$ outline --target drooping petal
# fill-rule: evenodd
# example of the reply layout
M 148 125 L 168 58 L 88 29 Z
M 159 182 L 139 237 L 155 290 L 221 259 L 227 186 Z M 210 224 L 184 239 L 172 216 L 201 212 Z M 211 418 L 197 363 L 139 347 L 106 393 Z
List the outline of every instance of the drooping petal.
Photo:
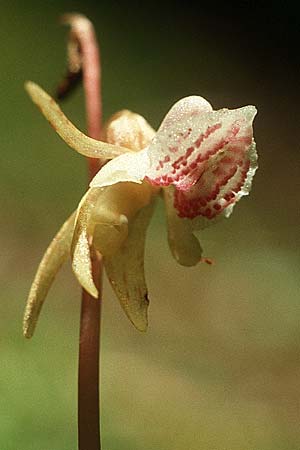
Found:
M 110 159 L 120 155 L 126 152 L 130 152 L 130 149 L 110 144 L 90 138 L 77 129 L 67 118 L 61 110 L 57 103 L 40 87 L 36 84 L 30 81 L 25 83 L 25 88 L 33 101 L 39 108 L 45 117 L 60 136 L 69 146 L 81 154 L 85 156 L 93 158 Z
M 144 272 L 144 255 L 146 232 L 148 226 L 153 212 L 153 202 L 140 210 L 130 222 L 128 237 L 116 253 L 112 256 L 104 257 L 104 264 L 108 278 L 126 314 L 135 327 L 141 331 L 146 331 L 148 323 L 147 316 L 147 311 L 149 302 L 148 298 Z
M 112 185 L 121 182 L 125 182 L 142 183 L 142 182 L 149 167 L 149 158 L 146 150 L 135 153 L 126 153 L 108 162 L 96 175 L 90 183 L 90 187 L 102 187 Z
M 28 338 L 32 337 L 44 301 L 54 279 L 58 271 L 69 255 L 71 244 L 75 218 L 75 211 L 63 225 L 50 244 L 43 257 L 39 266 L 30 290 L 24 315 L 23 328 L 24 336 Z
M 212 174 L 211 187 L 215 186 L 215 175 L 213 171 L 217 168 L 217 163 L 222 156 L 226 157 L 226 153 L 231 143 L 231 150 L 234 146 L 238 153 L 246 152 L 252 142 L 252 122 L 257 110 L 252 106 L 248 106 L 234 110 L 226 110 L 212 111 L 210 105 L 200 97 L 189 97 L 176 103 L 167 115 L 157 133 L 148 148 L 148 154 L 150 161 L 150 165 L 146 175 L 150 182 L 162 186 L 175 185 L 176 189 L 187 191 L 195 184 L 208 168 Z
M 193 266 L 200 262 L 202 251 L 200 244 L 197 238 L 193 233 L 193 224 L 191 220 L 185 218 L 183 219 L 178 216 L 178 213 L 174 206 L 174 193 L 175 189 L 172 185 L 163 190 L 167 218 L 168 238 L 169 246 L 174 257 L 178 263 L 184 266 Z
M 100 189 L 90 189 L 82 199 L 77 210 L 76 221 L 71 248 L 72 262 L 72 268 L 74 273 L 82 287 L 91 295 L 96 298 L 98 297 L 98 291 L 93 281 L 91 260 L 90 253 L 90 237 L 92 230 L 90 230 L 91 215 L 100 194 Z
M 90 245 L 93 239 L 95 247 L 103 254 L 112 251 L 120 246 L 123 241 L 127 236 L 127 219 L 120 216 L 120 214 L 114 214 L 113 205 L 109 205 L 106 201 L 106 194 L 104 190 L 100 188 L 91 188 L 86 194 L 81 201 L 77 211 L 76 223 L 72 243 L 72 266 L 74 273 L 82 287 L 94 297 L 98 298 L 98 291 L 93 280 L 90 249 Z
M 152 198 L 157 192 L 150 184 L 145 182 L 140 185 L 128 182 L 124 182 L 103 188 L 92 216 L 92 220 L 95 225 L 93 236 L 93 243 L 99 252 L 104 256 L 113 256 L 127 237 L 128 233 L 128 226 L 139 210 L 151 202 Z
M 117 252 L 119 248 L 127 237 L 128 233 L 128 222 L 134 217 L 138 210 L 142 208 L 150 202 L 153 194 L 156 190 L 146 182 L 140 185 L 125 182 L 103 188 L 90 188 L 80 203 L 78 208 L 73 240 L 72 245 L 72 268 L 79 282 L 92 296 L 97 297 L 98 293 L 92 277 L 92 271 L 90 259 L 90 247 L 91 242 L 99 252 L 104 256 L 110 256 Z

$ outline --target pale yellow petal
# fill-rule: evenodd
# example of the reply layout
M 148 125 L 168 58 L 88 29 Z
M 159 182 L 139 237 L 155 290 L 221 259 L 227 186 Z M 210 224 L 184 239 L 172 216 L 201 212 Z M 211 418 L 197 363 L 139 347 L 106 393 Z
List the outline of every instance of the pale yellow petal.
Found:
M 90 236 L 93 230 L 90 229 L 91 215 L 99 196 L 99 189 L 90 189 L 82 199 L 77 210 L 76 223 L 74 231 L 71 250 L 72 258 L 72 268 L 74 273 L 82 287 L 91 295 L 96 298 L 98 297 L 98 291 L 93 281 L 91 260 L 90 253 Z
M 115 185 L 102 188 L 90 188 L 81 201 L 77 210 L 77 214 L 71 250 L 72 260 L 72 268 L 79 282 L 92 296 L 97 297 L 98 293 L 93 280 L 90 252 L 90 246 L 92 245 L 104 256 L 111 256 L 116 253 L 128 236 L 128 224 L 140 209 L 151 202 L 152 198 L 158 190 L 147 183 L 139 185 L 132 183 L 119 183 Z
M 98 292 L 93 280 L 90 247 L 92 243 L 99 252 L 103 255 L 114 253 L 120 246 L 127 235 L 127 217 L 122 214 L 122 208 L 126 207 L 126 202 L 130 202 L 130 196 L 127 195 L 126 184 L 105 188 L 93 188 L 89 189 L 81 201 L 78 207 L 76 221 L 71 249 L 72 261 L 72 268 L 74 273 L 82 287 L 94 297 L 98 298 Z M 119 192 L 123 192 L 123 196 Z
M 130 151 L 130 149 L 122 147 L 96 140 L 87 136 L 77 129 L 67 118 L 61 110 L 57 103 L 40 87 L 36 84 L 30 81 L 25 83 L 25 88 L 33 101 L 39 108 L 45 117 L 60 136 L 69 146 L 81 154 L 85 156 L 93 158 L 110 159 Z
M 45 253 L 39 266 L 30 290 L 25 311 L 23 325 L 23 332 L 25 337 L 29 338 L 33 335 L 40 311 L 49 290 L 57 272 L 70 254 L 70 250 L 73 232 L 75 218 L 75 214 L 74 212 L 63 225 L 54 238 Z
M 147 289 L 144 272 L 144 253 L 147 228 L 149 224 L 153 211 L 153 201 L 137 213 L 130 223 L 128 237 L 116 253 L 110 257 L 104 257 L 104 264 L 108 278 L 126 314 L 135 327 L 141 331 L 146 331 L 148 323 L 147 312 L 149 302 L 147 294 Z
M 127 237 L 128 233 L 128 225 L 139 210 L 151 202 L 152 197 L 156 194 L 158 190 L 147 183 L 138 184 L 126 182 L 111 185 L 99 190 L 99 196 L 91 217 L 92 223 L 94 227 L 93 232 L 93 243 L 97 250 L 104 256 L 112 256 L 119 248 Z
M 139 151 L 147 147 L 156 133 L 143 117 L 128 110 L 123 110 L 114 114 L 107 123 L 104 128 L 104 136 L 106 142 L 131 149 L 133 151 Z
M 90 183 L 90 187 L 103 187 L 115 184 L 121 182 L 132 182 L 141 184 L 149 167 L 149 159 L 146 149 L 135 153 L 126 153 L 108 162 L 96 175 Z
M 202 253 L 202 249 L 198 240 L 194 235 L 192 221 L 186 218 L 180 218 L 176 210 L 173 205 L 174 201 L 174 187 L 172 186 L 163 189 L 167 219 L 168 239 L 169 246 L 174 257 L 182 266 L 193 266 L 200 262 Z

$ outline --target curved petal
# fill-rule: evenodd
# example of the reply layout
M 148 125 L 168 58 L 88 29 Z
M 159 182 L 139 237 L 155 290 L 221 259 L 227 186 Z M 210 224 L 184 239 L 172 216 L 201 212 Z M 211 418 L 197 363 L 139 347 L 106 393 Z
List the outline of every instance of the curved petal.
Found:
M 244 152 L 243 146 L 232 144 L 228 145 L 224 154 L 216 157 L 213 166 L 208 166 L 196 184 L 188 192 L 176 190 L 174 198 L 174 205 L 177 210 L 180 217 L 194 219 L 196 222 L 198 216 L 211 220 L 219 215 L 223 215 L 228 218 L 233 209 L 233 207 L 241 197 L 248 194 L 250 190 L 253 177 L 257 168 L 257 155 L 254 141 Z M 208 224 L 200 218 L 201 228 Z
M 135 153 L 125 153 L 106 164 L 96 175 L 90 184 L 90 187 L 102 187 L 107 186 L 121 182 L 131 182 L 141 184 L 149 167 L 149 159 L 146 147 L 149 143 L 155 134 L 154 130 L 150 126 L 143 117 L 139 115 L 126 110 L 123 110 L 113 115 L 106 125 L 105 130 L 105 137 L 108 142 L 127 147 L 131 149 Z
M 93 244 L 103 256 L 111 256 L 115 254 L 128 236 L 128 225 L 135 216 L 139 210 L 151 202 L 152 198 L 156 191 L 152 186 L 147 183 L 137 184 L 128 182 L 124 182 L 103 188 L 98 200 L 96 207 L 93 212 L 92 219 L 95 226 L 93 234 Z
M 92 277 L 92 270 L 90 258 L 90 247 L 91 243 L 103 256 L 110 256 L 117 252 L 119 248 L 127 237 L 128 233 L 128 223 L 135 215 L 138 211 L 150 202 L 155 191 L 152 186 L 147 183 L 139 185 L 125 182 L 103 188 L 90 188 L 81 201 L 78 208 L 75 228 L 72 245 L 72 268 L 79 282 L 92 296 L 97 297 L 98 293 Z
M 140 210 L 130 223 L 128 237 L 116 253 L 112 256 L 104 257 L 104 264 L 108 278 L 118 298 L 123 309 L 130 320 L 139 331 L 146 331 L 148 323 L 147 316 L 147 311 L 149 303 L 144 273 L 144 254 L 146 233 L 150 220 L 152 216 L 154 203 L 152 202 Z
M 41 309 L 47 294 L 55 277 L 57 272 L 70 254 L 70 250 L 73 232 L 75 217 L 75 211 L 63 225 L 54 238 L 45 253 L 39 266 L 30 290 L 24 315 L 23 326 L 23 330 L 24 336 L 28 338 L 32 337 Z
M 106 124 L 103 131 L 105 140 L 108 143 L 127 148 L 133 151 L 139 151 L 142 149 L 146 148 L 156 133 L 153 129 L 141 115 L 132 112 L 128 110 L 122 110 L 113 115 Z
M 77 210 L 76 221 L 71 248 L 72 262 L 72 268 L 74 273 L 82 287 L 91 295 L 96 298 L 98 297 L 98 291 L 93 281 L 91 260 L 90 251 L 90 231 L 91 215 L 99 196 L 101 189 L 90 189 L 82 199 Z
M 252 181 L 256 171 L 258 167 L 258 162 L 257 164 L 258 157 L 256 149 L 256 144 L 253 139 L 253 141 L 248 150 L 246 154 L 245 167 L 247 171 L 245 179 L 236 186 L 236 189 L 231 189 L 231 193 L 230 196 L 228 194 L 227 200 L 229 204 L 224 210 L 223 213 L 225 217 L 229 217 L 231 215 L 234 205 L 244 196 L 249 195 L 252 185 Z M 231 200 L 229 197 L 232 197 Z
M 107 186 L 121 182 L 125 182 L 142 183 L 142 182 L 149 167 L 149 160 L 147 150 L 143 150 L 135 153 L 126 153 L 110 161 L 104 166 L 101 169 L 90 183 L 90 187 L 102 187 Z
M 202 254 L 202 249 L 197 238 L 193 233 L 193 224 L 191 220 L 187 219 L 183 219 L 179 217 L 177 211 L 174 207 L 174 194 L 175 188 L 172 186 L 163 189 L 167 219 L 168 237 L 169 246 L 174 257 L 178 263 L 184 266 L 193 266 L 200 262 Z
M 57 103 L 40 87 L 36 84 L 30 81 L 25 83 L 25 88 L 32 100 L 39 108 L 45 117 L 60 136 L 69 146 L 81 154 L 88 157 L 95 158 L 111 159 L 124 153 L 125 152 L 130 152 L 130 149 L 122 147 L 96 140 L 87 136 L 78 130 L 67 118 L 61 110 Z
M 146 175 L 151 183 L 162 186 L 175 185 L 178 190 L 188 191 L 208 169 L 212 172 L 212 181 L 207 186 L 215 186 L 214 171 L 217 167 L 218 159 L 226 155 L 230 143 L 232 151 L 234 147 L 239 156 L 248 149 L 252 141 L 252 122 L 257 110 L 252 106 L 248 106 L 234 110 L 223 109 L 218 111 L 211 111 L 209 104 L 200 97 L 190 97 L 177 102 L 167 115 L 157 133 L 148 148 L 148 154 L 150 161 L 150 165 Z

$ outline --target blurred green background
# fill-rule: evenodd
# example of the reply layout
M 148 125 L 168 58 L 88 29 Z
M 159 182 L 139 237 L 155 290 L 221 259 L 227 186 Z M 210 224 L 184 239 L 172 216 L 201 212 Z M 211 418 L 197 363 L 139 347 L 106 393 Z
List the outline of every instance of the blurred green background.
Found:
M 2 0 L 0 36 L 1 78 L 1 175 L 0 258 L 1 290 L 0 450 L 70 450 L 76 448 L 76 383 L 80 290 L 68 266 L 59 274 L 46 302 L 34 338 L 28 342 L 21 336 L 22 316 L 27 294 L 41 255 L 60 225 L 77 204 L 86 188 L 86 169 L 84 159 L 68 148 L 56 135 L 26 96 L 23 87 L 24 80 L 32 79 L 51 92 L 64 72 L 66 29 L 58 25 L 57 18 L 65 11 L 80 11 L 92 18 L 102 45 L 104 117 L 125 107 L 144 115 L 155 128 L 170 106 L 179 98 L 193 94 L 205 96 L 217 108 L 255 104 L 259 112 L 255 122 L 255 133 L 260 161 L 251 196 L 241 201 L 231 218 L 203 232 L 201 241 L 206 255 L 217 261 L 214 266 L 201 265 L 193 269 L 178 267 L 167 248 L 164 213 L 161 204 L 157 211 L 147 241 L 146 266 L 150 297 L 150 326 L 147 335 L 139 334 L 127 321 L 106 281 L 104 291 L 102 341 L 102 430 L 104 450 L 298 450 L 300 446 L 300 414 L 299 189 L 299 65 L 297 11 L 292 2 L 240 2 L 235 4 L 196 6 L 192 3 L 167 2 L 161 5 L 155 3 L 71 1 Z M 64 111 L 82 130 L 85 126 L 82 90 L 63 104 Z

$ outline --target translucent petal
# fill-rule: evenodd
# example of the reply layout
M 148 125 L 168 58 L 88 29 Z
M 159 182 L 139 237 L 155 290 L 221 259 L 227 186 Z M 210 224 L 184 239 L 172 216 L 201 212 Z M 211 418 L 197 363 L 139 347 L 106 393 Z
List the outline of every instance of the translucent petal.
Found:
M 81 132 L 69 121 L 55 101 L 40 87 L 34 83 L 29 81 L 25 83 L 25 88 L 33 101 L 39 108 L 45 117 L 60 136 L 69 146 L 81 154 L 88 157 L 95 158 L 110 159 L 130 151 L 130 149 L 110 144 L 90 138 Z
M 141 184 L 136 184 L 128 182 L 124 182 L 103 188 L 99 197 L 97 204 L 93 212 L 92 219 L 95 226 L 93 234 L 93 243 L 99 252 L 104 256 L 111 256 L 117 251 L 127 237 L 128 233 L 128 224 L 134 217 L 139 210 L 151 202 L 152 196 L 156 194 L 157 189 L 153 189 L 151 185 L 145 182 Z
M 104 257 L 104 264 L 108 278 L 126 314 L 135 327 L 141 331 L 146 331 L 148 323 L 147 316 L 147 311 L 149 302 L 148 298 L 144 272 L 144 254 L 146 233 L 153 211 L 153 201 L 137 213 L 130 223 L 128 237 L 116 253 L 110 257 Z
M 233 208 L 238 201 L 244 196 L 249 195 L 252 185 L 252 181 L 256 171 L 258 167 L 257 161 L 258 157 L 256 149 L 256 143 L 253 141 L 247 152 L 247 162 L 248 170 L 244 181 L 240 188 L 237 192 L 233 190 L 234 197 L 226 208 L 225 208 L 223 213 L 226 218 L 229 217 L 232 212 Z
M 122 110 L 112 116 L 104 128 L 104 135 L 106 143 L 114 144 L 118 146 L 125 147 L 134 151 L 139 151 L 147 146 L 155 135 L 155 131 L 153 129 L 142 116 L 127 110 Z
M 248 106 L 234 110 L 227 110 L 211 111 L 209 104 L 200 97 L 191 97 L 179 101 L 169 112 L 148 148 L 148 154 L 150 161 L 150 165 L 146 175 L 151 183 L 163 186 L 174 184 L 178 190 L 188 191 L 197 182 L 207 168 L 215 169 L 215 158 L 225 153 L 226 146 L 230 143 L 248 148 L 252 140 L 252 122 L 257 110 L 252 106 Z
M 92 270 L 90 258 L 90 246 L 92 242 L 94 246 L 103 256 L 110 256 L 117 252 L 119 248 L 127 237 L 128 233 L 128 223 L 135 215 L 139 210 L 150 202 L 156 190 L 146 182 L 140 185 L 125 182 L 103 188 L 90 188 L 80 203 L 77 211 L 77 215 L 72 246 L 72 268 L 79 282 L 92 296 L 97 297 L 98 293 L 92 277 Z
M 149 167 L 149 160 L 147 150 L 143 150 L 136 153 L 126 153 L 108 162 L 96 175 L 90 184 L 90 187 L 102 187 L 107 186 L 121 182 L 125 182 L 142 183 L 142 182 Z
M 90 227 L 92 212 L 101 193 L 101 189 L 90 189 L 82 199 L 77 210 L 76 222 L 73 237 L 71 250 L 72 258 L 72 268 L 74 273 L 82 287 L 91 295 L 96 298 L 98 297 L 98 291 L 93 281 L 91 260 L 90 253 L 90 239 L 89 237 L 93 231 Z
M 210 220 L 220 215 L 227 217 L 231 214 L 233 207 L 241 197 L 248 194 L 250 190 L 253 177 L 257 168 L 257 156 L 254 142 L 249 146 L 244 147 L 238 144 L 238 146 L 229 144 L 225 151 L 224 156 L 215 159 L 214 165 L 207 168 L 196 184 L 188 191 L 183 191 L 175 190 L 174 205 L 178 212 L 179 216 L 197 220 L 198 215 Z M 206 221 L 201 221 L 202 228 Z
M 178 263 L 184 266 L 193 266 L 200 262 L 202 251 L 200 244 L 197 238 L 193 233 L 193 225 L 191 220 L 179 218 L 177 210 L 174 207 L 174 186 L 170 186 L 163 189 L 167 219 L 168 239 L 169 246 L 174 257 Z
M 29 338 L 33 335 L 38 318 L 43 304 L 47 294 L 55 277 L 57 272 L 70 254 L 70 250 L 73 232 L 75 217 L 75 211 L 63 225 L 54 238 L 45 253 L 39 266 L 30 290 L 25 311 L 23 325 L 23 332 L 25 337 Z

